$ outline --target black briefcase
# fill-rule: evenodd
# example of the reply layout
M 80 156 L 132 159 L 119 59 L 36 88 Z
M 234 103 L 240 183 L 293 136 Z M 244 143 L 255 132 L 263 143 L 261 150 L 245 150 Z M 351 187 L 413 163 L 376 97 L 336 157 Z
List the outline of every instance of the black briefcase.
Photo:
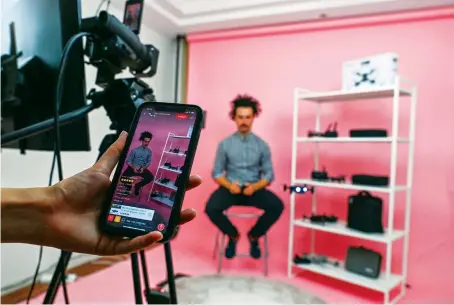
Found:
M 349 196 L 347 227 L 364 232 L 369 233 L 384 233 L 382 221 L 383 206 L 382 199 L 378 197 L 372 196 L 369 192 L 362 191 L 355 195 Z
M 369 249 L 362 247 L 348 247 L 345 265 L 345 269 L 350 272 L 367 277 L 375 279 L 379 277 L 381 269 L 382 258 L 381 254 Z

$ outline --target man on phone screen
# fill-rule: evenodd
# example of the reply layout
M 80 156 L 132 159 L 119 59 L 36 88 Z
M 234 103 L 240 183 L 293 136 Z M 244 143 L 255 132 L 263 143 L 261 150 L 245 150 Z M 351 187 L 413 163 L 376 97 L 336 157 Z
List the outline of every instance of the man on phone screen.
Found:
M 122 177 L 130 177 L 137 176 L 142 177 L 141 181 L 135 184 L 135 189 L 134 191 L 135 195 L 139 195 L 140 190 L 146 185 L 153 181 L 154 177 L 148 168 L 151 164 L 152 156 L 152 150 L 148 147 L 153 137 L 151 132 L 145 131 L 140 134 L 139 140 L 142 142 L 141 145 L 131 150 L 127 158 L 126 163 L 128 167 L 123 173 Z
M 259 102 L 250 96 L 244 95 L 239 95 L 232 102 L 231 119 L 237 124 L 237 131 L 222 141 L 218 146 L 212 175 L 219 187 L 211 196 L 206 206 L 206 212 L 211 221 L 216 225 L 221 232 L 229 237 L 229 241 L 225 251 L 225 257 L 229 259 L 236 255 L 236 245 L 240 234 L 223 212 L 234 205 L 251 206 L 264 211 L 247 235 L 250 243 L 250 255 L 254 258 L 260 258 L 261 254 L 258 241 L 279 218 L 283 211 L 283 203 L 274 193 L 266 188 L 275 179 L 271 159 L 271 154 L 268 144 L 262 139 L 251 131 L 254 119 L 261 111 Z

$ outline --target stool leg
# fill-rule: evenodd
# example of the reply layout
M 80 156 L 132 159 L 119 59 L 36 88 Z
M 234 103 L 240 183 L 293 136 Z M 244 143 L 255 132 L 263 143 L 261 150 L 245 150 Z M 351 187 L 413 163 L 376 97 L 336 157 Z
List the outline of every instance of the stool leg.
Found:
M 268 243 L 267 234 L 265 234 L 264 237 L 264 275 L 267 276 L 268 274 Z
M 212 259 L 214 260 L 216 257 L 217 252 L 218 254 L 219 242 L 219 237 L 220 231 L 217 231 L 215 238 L 215 243 L 213 251 Z
M 222 267 L 222 263 L 224 255 L 224 242 L 225 236 L 222 232 L 221 242 L 221 246 L 219 248 L 219 257 L 218 268 L 217 273 L 219 274 L 221 271 Z

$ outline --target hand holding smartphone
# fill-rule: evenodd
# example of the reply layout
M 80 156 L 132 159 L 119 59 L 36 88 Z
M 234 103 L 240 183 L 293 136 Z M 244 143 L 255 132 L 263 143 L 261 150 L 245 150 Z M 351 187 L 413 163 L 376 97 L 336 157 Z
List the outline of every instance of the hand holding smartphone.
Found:
M 186 188 L 188 184 L 193 161 L 200 134 L 203 113 L 200 107 L 194 105 L 159 103 L 143 103 L 138 108 L 130 129 L 124 150 L 121 156 L 99 219 L 100 229 L 107 234 L 130 238 L 146 234 L 153 231 L 160 231 L 163 235 L 161 242 L 166 242 L 174 236 L 180 215 Z M 174 148 L 178 148 L 177 154 Z

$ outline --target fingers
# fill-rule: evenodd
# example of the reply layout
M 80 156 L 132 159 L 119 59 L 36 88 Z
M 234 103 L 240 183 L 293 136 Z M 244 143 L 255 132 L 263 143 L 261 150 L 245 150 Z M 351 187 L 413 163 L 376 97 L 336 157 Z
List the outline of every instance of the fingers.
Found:
M 120 240 L 116 246 L 115 252 L 118 256 L 118 254 L 126 254 L 136 252 L 149 247 L 163 238 L 163 235 L 159 232 L 151 232 L 151 233 L 141 236 L 135 238 L 130 240 Z
M 186 209 L 182 211 L 180 216 L 179 225 L 182 225 L 191 221 L 196 218 L 196 211 L 193 209 Z
M 119 241 L 117 245 L 116 244 L 115 254 L 119 255 L 120 254 L 127 254 L 140 251 L 141 250 L 149 247 L 161 240 L 164 236 L 159 232 L 155 231 L 145 235 L 137 237 L 131 240 L 123 240 Z M 181 212 L 180 220 L 178 225 L 182 225 L 187 223 L 193 220 L 196 216 L 196 211 L 190 208 L 185 210 Z
M 118 139 L 113 143 L 101 157 L 93 166 L 93 168 L 109 176 L 117 164 L 126 141 L 127 136 L 127 132 L 123 131 L 120 135 Z
M 202 179 L 199 176 L 195 175 L 194 177 L 194 175 L 190 177 L 189 182 L 187 189 L 188 190 L 190 190 L 197 187 L 198 186 L 202 183 Z

